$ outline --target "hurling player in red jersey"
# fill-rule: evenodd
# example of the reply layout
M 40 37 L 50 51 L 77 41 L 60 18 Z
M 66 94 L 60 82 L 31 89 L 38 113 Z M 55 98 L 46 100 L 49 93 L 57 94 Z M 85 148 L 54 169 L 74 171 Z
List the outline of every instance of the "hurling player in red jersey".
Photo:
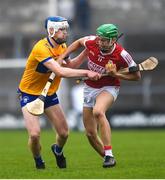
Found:
M 111 62 L 112 66 L 112 70 L 109 71 L 109 76 L 103 77 L 97 81 L 85 80 L 84 94 L 83 115 L 83 120 L 86 131 L 86 134 L 91 145 L 104 159 L 103 163 L 103 167 L 110 167 L 115 166 L 116 162 L 113 155 L 112 151 L 111 134 L 111 130 L 110 125 L 107 119 L 105 114 L 107 110 L 111 108 L 117 97 L 119 93 L 120 85 L 120 80 L 129 80 L 136 81 L 141 78 L 140 72 L 127 73 L 123 74 L 117 71 L 122 68 L 136 66 L 136 64 L 129 53 L 120 45 L 117 43 L 118 35 L 118 28 L 113 24 L 103 24 L 97 28 L 96 32 L 96 36 L 89 36 L 81 38 L 77 40 L 70 45 L 67 50 L 61 57 L 62 59 L 78 49 L 83 46 L 85 47 L 86 55 L 88 63 L 88 69 L 102 74 L 106 72 L 108 62 Z M 78 61 L 80 65 L 85 58 Z M 98 135 L 98 128 L 100 132 L 100 138 Z

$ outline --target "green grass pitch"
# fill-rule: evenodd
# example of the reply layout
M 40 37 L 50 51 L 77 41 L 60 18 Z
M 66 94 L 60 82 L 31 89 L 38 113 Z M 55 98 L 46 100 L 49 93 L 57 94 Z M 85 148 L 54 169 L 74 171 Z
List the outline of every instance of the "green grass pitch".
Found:
M 139 179 L 145 178 L 160 179 L 158 178 L 165 179 L 165 130 L 113 130 L 112 134 L 113 146 L 113 152 L 117 161 L 116 167 L 106 169 L 102 168 L 102 159 L 90 146 L 83 132 L 71 132 L 67 143 L 65 147 L 65 155 L 67 158 L 67 169 L 59 169 L 56 167 L 54 158 L 51 152 L 50 147 L 54 140 L 54 133 L 50 130 L 43 130 L 41 135 L 42 151 L 43 157 L 46 163 L 46 170 L 35 170 L 34 163 L 32 157 L 27 145 L 27 132 L 23 130 L 19 131 L 14 130 L 10 131 L 0 130 L 0 179 L 6 179 L 10 178 L 17 179 L 21 178 L 24 179 L 50 179 L 75 179 L 73 178 L 80 179 L 109 179 L 113 178 L 118 179 L 120 178 L 125 179 L 132 179 L 136 178 Z

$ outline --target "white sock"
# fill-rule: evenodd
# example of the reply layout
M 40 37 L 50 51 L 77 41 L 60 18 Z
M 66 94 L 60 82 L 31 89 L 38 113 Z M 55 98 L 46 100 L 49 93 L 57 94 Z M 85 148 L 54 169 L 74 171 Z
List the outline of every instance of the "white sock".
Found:
M 112 149 L 108 149 L 110 150 L 105 150 L 105 156 L 109 156 L 113 157 Z
M 104 148 L 105 156 L 109 156 L 113 157 L 112 148 L 112 146 L 108 145 L 110 146 L 104 146 Z

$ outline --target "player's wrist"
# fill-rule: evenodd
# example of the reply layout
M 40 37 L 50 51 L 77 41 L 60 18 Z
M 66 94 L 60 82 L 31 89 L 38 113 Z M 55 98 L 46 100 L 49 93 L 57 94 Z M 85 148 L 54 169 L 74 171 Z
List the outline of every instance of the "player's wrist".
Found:
M 86 70 L 86 77 L 90 77 L 90 70 Z

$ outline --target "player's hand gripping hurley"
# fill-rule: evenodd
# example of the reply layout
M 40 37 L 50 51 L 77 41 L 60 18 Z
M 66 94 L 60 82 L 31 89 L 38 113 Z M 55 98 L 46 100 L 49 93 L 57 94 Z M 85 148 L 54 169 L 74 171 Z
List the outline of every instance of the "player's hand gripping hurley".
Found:
M 158 62 L 157 58 L 153 57 L 149 57 L 149 58 L 145 60 L 136 66 L 135 66 L 128 68 L 129 67 L 121 69 L 117 72 L 121 73 L 125 73 L 141 71 L 147 71 L 155 69 L 158 64 Z M 80 83 L 82 81 L 90 79 L 87 77 L 81 77 L 77 79 L 76 78 L 76 83 Z M 110 76 L 109 75 L 107 72 L 106 74 L 102 74 L 102 77 L 106 76 Z
M 29 103 L 27 103 L 26 107 L 29 113 L 30 112 L 32 114 L 37 116 L 43 114 L 44 110 L 44 102 L 47 95 L 49 89 L 52 82 L 55 77 L 55 73 L 52 72 L 46 84 L 39 97 L 35 100 Z

